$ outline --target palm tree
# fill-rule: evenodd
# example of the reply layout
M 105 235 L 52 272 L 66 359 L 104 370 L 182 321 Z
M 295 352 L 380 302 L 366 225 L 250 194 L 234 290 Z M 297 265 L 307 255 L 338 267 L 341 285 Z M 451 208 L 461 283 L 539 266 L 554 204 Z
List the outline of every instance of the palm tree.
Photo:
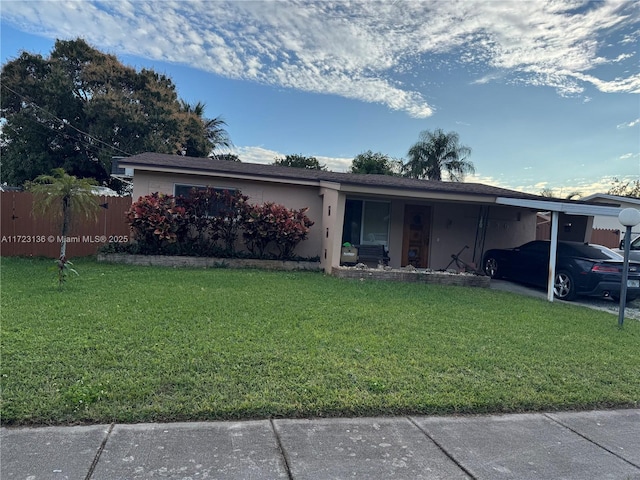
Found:
M 409 161 L 402 167 L 406 177 L 442 181 L 442 172 L 445 171 L 451 181 L 463 181 L 466 174 L 475 172 L 475 167 L 467 158 L 472 150 L 466 146 L 459 145 L 459 135 L 454 132 L 444 133 L 442 129 L 437 129 L 433 132 L 427 131 L 421 132 L 419 141 L 410 148 L 408 153 Z
M 226 122 L 219 116 L 212 119 L 204 119 L 204 125 L 206 136 L 213 146 L 213 150 L 221 148 L 230 149 L 233 145 L 227 132 L 224 127 L 227 126 Z M 211 156 L 216 157 L 214 152 Z
M 206 104 L 202 102 L 192 104 L 180 99 L 180 113 L 192 117 L 197 121 L 191 128 L 198 131 L 197 134 L 193 132 L 191 138 L 188 134 L 182 146 L 183 151 L 193 156 L 208 156 L 213 158 L 217 157 L 215 150 L 222 148 L 230 149 L 233 145 L 227 132 L 224 127 L 228 124 L 219 116 L 212 119 L 208 119 L 204 117 L 204 113 Z M 200 145 L 196 145 L 196 139 L 204 139 L 207 143 L 206 147 Z M 201 151 L 206 148 L 208 151 Z
M 578 191 L 573 191 L 567 194 L 563 194 L 561 189 L 557 196 L 553 189 L 549 188 L 544 188 L 540 191 L 539 195 L 544 197 L 551 198 L 557 198 L 561 199 L 570 200 L 578 199 L 582 196 L 582 192 Z
M 91 188 L 98 183 L 92 179 L 79 179 L 75 176 L 67 174 L 62 168 L 55 168 L 50 175 L 40 175 L 26 187 L 34 194 L 34 213 L 58 218 L 61 222 L 61 237 L 60 262 L 66 262 L 66 249 L 67 237 L 74 218 L 79 215 L 88 218 L 95 218 L 98 207 L 97 197 L 93 193 Z

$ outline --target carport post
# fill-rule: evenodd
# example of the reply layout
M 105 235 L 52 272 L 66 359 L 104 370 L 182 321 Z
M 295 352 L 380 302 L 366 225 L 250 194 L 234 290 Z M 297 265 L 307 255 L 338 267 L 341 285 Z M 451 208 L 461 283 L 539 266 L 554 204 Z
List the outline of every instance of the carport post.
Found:
M 552 211 L 550 250 L 548 274 L 547 297 L 549 302 L 553 302 L 554 296 L 555 272 L 558 237 L 558 233 L 559 211 Z
M 640 211 L 633 208 L 626 208 L 621 211 L 618 217 L 621 224 L 626 227 L 626 230 L 624 240 L 624 258 L 621 286 L 618 323 L 619 327 L 623 327 L 625 304 L 626 306 L 627 287 L 629 264 L 629 257 L 631 238 L 631 233 L 632 227 L 640 223 Z

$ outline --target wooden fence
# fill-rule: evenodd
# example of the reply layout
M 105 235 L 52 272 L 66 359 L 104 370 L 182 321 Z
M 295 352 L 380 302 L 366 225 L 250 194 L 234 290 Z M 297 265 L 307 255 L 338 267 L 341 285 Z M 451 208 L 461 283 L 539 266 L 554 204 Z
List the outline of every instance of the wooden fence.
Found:
M 59 256 L 61 237 L 59 220 L 39 217 L 33 214 L 33 195 L 29 192 L 0 192 L 0 256 L 41 256 L 55 258 Z M 96 254 L 99 247 L 108 243 L 130 241 L 129 227 L 125 221 L 125 212 L 131 207 L 132 197 L 114 197 L 100 196 L 98 200 L 100 207 L 95 221 L 83 219 L 72 224 L 67 239 L 67 256 L 71 258 Z
M 621 239 L 620 230 L 608 229 L 593 229 L 590 243 L 601 245 L 611 248 L 619 248 L 619 244 Z

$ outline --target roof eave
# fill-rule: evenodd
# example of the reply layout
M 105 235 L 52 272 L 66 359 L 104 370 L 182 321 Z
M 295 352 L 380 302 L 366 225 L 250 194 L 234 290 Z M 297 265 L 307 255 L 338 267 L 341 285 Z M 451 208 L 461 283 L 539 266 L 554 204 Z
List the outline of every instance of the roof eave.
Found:
M 316 186 L 319 184 L 318 180 L 312 179 L 288 178 L 280 175 L 276 176 L 270 176 L 233 172 L 225 171 L 207 170 L 182 166 L 173 167 L 167 166 L 147 164 L 139 164 L 131 162 L 120 161 L 119 164 L 135 170 L 157 173 L 198 175 L 219 178 L 221 177 L 252 181 L 268 181 L 276 183 L 281 183 L 311 186 Z

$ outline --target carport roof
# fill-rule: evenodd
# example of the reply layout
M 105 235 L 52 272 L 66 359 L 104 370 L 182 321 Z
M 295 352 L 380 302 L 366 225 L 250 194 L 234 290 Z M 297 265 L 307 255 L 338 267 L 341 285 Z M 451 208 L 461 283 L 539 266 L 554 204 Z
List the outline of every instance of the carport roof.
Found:
M 618 206 L 592 203 L 561 200 L 551 200 L 547 198 L 542 201 L 534 199 L 500 197 L 496 199 L 496 203 L 499 204 L 534 209 L 538 211 L 543 211 L 558 212 L 573 215 L 592 216 L 596 215 L 617 217 L 622 209 Z

